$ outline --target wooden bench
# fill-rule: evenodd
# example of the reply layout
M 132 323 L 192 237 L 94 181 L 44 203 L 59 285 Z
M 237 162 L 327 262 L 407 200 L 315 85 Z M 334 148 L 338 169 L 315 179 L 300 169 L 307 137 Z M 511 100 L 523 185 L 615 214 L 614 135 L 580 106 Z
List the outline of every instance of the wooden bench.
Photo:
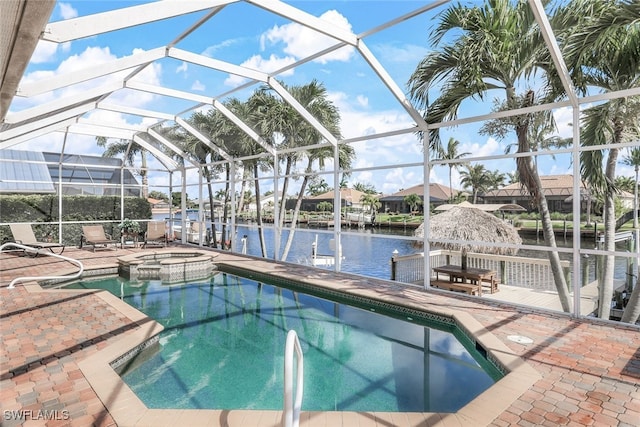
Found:
M 480 281 L 481 284 L 484 284 L 484 286 L 488 286 L 490 290 L 490 293 L 494 294 L 492 293 L 498 292 L 498 282 L 493 275 L 492 277 L 482 278 Z
M 481 295 L 480 285 L 476 284 L 454 282 L 438 280 L 431 280 L 431 286 L 441 289 L 452 291 L 463 292 L 467 293 L 469 295 Z

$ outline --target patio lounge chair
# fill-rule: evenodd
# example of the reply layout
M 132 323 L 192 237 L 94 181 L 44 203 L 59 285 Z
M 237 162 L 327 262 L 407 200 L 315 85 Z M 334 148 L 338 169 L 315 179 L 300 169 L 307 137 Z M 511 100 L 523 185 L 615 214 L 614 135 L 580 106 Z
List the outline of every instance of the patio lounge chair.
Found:
M 80 248 L 84 244 L 91 245 L 94 251 L 99 248 L 107 249 L 112 243 L 114 250 L 117 249 L 117 245 L 118 241 L 112 239 L 110 235 L 106 234 L 102 225 L 88 225 L 86 226 L 82 226 L 83 233 L 82 234 Z
M 152 221 L 147 224 L 147 230 L 144 235 L 144 239 L 143 248 L 150 246 L 159 246 L 163 247 L 167 245 L 166 225 L 164 221 Z
M 54 254 L 54 248 L 58 248 L 60 250 L 57 254 L 62 254 L 65 248 L 65 245 L 52 242 L 42 242 L 37 240 L 30 224 L 10 224 L 10 228 L 15 242 L 36 249 L 48 249 Z M 24 250 L 27 254 L 35 257 L 40 252 L 36 251 L 30 251 Z

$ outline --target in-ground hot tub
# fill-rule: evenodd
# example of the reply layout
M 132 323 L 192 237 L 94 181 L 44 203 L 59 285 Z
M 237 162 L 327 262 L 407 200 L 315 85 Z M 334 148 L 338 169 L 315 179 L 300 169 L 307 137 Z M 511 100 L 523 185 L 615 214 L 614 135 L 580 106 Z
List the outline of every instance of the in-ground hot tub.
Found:
M 118 258 L 118 267 L 119 275 L 130 280 L 159 280 L 170 283 L 191 280 L 196 280 L 209 277 L 216 268 L 213 260 L 217 255 L 211 252 L 199 251 L 174 250 L 176 251 L 151 251 L 127 255 Z

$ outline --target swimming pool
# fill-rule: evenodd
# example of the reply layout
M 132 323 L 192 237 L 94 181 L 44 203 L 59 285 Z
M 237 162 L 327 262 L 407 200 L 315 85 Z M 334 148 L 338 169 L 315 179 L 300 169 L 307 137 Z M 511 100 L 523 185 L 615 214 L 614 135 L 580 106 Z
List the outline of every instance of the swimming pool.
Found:
M 206 280 L 178 285 L 164 285 L 159 281 L 127 282 L 119 278 L 82 282 L 69 287 L 106 289 L 165 326 L 158 344 L 148 348 L 123 367 L 122 378 L 150 408 L 273 409 L 282 409 L 282 373 L 284 346 L 287 330 L 294 329 L 299 334 L 305 358 L 305 389 L 303 410 L 435 412 L 454 412 L 491 386 L 502 376 L 453 325 L 419 319 L 409 321 L 399 313 L 378 313 L 371 307 L 355 307 L 225 273 L 219 273 Z

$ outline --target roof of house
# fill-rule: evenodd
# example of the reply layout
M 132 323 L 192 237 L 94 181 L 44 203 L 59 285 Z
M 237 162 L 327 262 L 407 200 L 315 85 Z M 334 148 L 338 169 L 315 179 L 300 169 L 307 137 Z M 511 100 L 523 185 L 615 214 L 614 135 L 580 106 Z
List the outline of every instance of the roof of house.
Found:
M 163 203 L 168 204 L 168 202 L 164 200 L 160 199 L 150 198 L 151 197 L 147 198 L 147 201 L 152 205 L 162 204 Z
M 546 196 L 562 196 L 566 197 L 573 194 L 573 175 L 550 175 L 540 176 L 543 191 Z M 528 196 L 525 189 L 523 190 L 520 183 L 516 182 L 499 189 L 490 191 L 484 194 L 483 197 L 515 197 Z M 581 188 L 585 187 L 581 184 Z
M 401 190 L 395 193 L 381 197 L 379 201 L 385 201 L 387 202 L 397 200 L 401 200 L 406 196 L 413 194 L 421 196 L 424 194 L 424 184 L 420 184 Z M 431 183 L 429 186 L 429 195 L 431 201 L 445 201 L 450 199 L 451 195 L 450 188 L 444 185 L 435 183 Z M 454 189 L 453 194 L 454 196 L 460 192 Z
M 344 188 L 339 190 L 341 200 L 359 203 L 362 196 L 366 194 L 366 193 L 353 189 L 348 188 Z M 306 198 L 306 200 L 312 201 L 331 200 L 335 199 L 335 194 L 334 190 L 330 190 L 330 191 L 317 195 Z

